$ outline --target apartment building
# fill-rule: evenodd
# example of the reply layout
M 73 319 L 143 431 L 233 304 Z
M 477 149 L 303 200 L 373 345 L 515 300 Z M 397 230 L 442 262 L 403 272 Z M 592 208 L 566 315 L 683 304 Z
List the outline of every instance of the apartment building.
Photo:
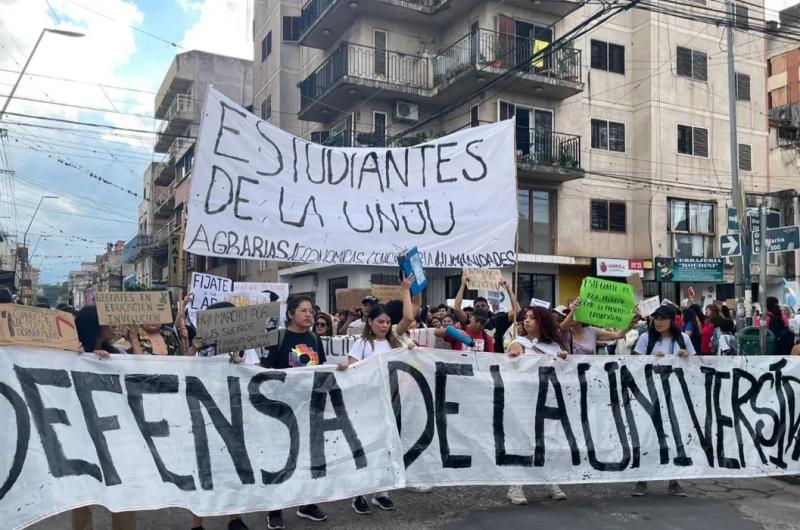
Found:
M 75 271 L 70 271 L 68 277 L 68 303 L 79 309 L 86 305 L 90 305 L 94 303 L 94 292 L 97 286 L 98 272 L 98 266 L 96 262 L 82 262 L 79 270 Z
M 576 295 L 583 276 L 602 273 L 597 266 L 608 259 L 626 260 L 633 269 L 645 269 L 648 290 L 676 300 L 683 298 L 688 284 L 656 285 L 652 269 L 653 257 L 717 257 L 718 236 L 725 232 L 731 180 L 727 69 L 723 27 L 640 10 L 629 10 L 582 37 L 548 51 L 548 47 L 599 9 L 599 4 L 567 1 L 383 0 L 257 1 L 255 16 L 257 66 L 271 81 L 254 87 L 256 109 L 272 95 L 272 112 L 262 115 L 272 123 L 285 123 L 287 112 L 296 111 L 297 125 L 281 126 L 310 141 L 341 146 L 413 145 L 463 128 L 516 117 L 516 134 L 520 249 L 517 291 L 521 301 L 534 297 L 559 303 Z M 763 11 L 742 4 L 737 6 L 736 53 L 738 136 L 737 161 L 745 191 L 760 193 L 768 188 L 764 35 L 747 31 L 748 16 L 763 18 Z M 336 288 L 395 282 L 395 272 L 387 269 L 297 265 L 279 271 L 295 292 L 313 293 L 322 307 L 331 307 Z M 429 298 L 434 302 L 453 296 L 458 286 L 460 270 L 430 270 Z M 273 91 L 295 83 L 299 88 L 299 105 L 283 99 L 277 115 Z M 731 298 L 732 284 L 693 284 L 695 290 L 713 287 L 718 298 Z M 521 72 L 475 97 L 480 88 L 518 65 Z M 285 57 L 300 56 L 300 70 L 281 68 Z M 274 81 L 275 75 L 288 77 L 288 81 Z M 708 0 L 716 9 L 725 4 Z
M 154 101 L 154 116 L 160 121 L 154 146 L 157 161 L 149 166 L 143 174 L 143 199 L 140 204 L 138 233 L 126 245 L 126 261 L 136 264 L 136 282 L 152 289 L 186 288 L 187 274 L 193 271 L 205 272 L 240 280 L 256 281 L 275 278 L 274 265 L 241 263 L 236 260 L 181 254 L 181 227 L 185 217 L 185 206 L 194 158 L 194 143 L 198 133 L 203 102 L 209 85 L 252 111 L 253 79 L 252 61 L 193 50 L 176 55 L 164 78 Z

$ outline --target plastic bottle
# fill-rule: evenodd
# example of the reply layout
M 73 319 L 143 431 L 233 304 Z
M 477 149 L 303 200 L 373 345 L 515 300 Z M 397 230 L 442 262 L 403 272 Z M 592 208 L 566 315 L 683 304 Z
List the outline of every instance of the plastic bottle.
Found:
M 474 342 L 472 338 L 461 330 L 451 325 L 446 327 L 445 334 L 455 340 L 462 342 L 465 346 L 469 347 L 473 346 Z

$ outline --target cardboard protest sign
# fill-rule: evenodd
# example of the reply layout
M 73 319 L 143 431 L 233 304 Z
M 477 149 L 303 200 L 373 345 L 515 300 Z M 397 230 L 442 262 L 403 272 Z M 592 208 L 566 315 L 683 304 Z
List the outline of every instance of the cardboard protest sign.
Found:
M 96 303 L 100 325 L 132 325 L 149 324 L 172 323 L 173 319 L 169 293 L 165 291 L 134 291 L 130 292 L 96 292 Z
M 643 289 L 642 276 L 638 274 L 634 273 L 627 277 L 626 281 L 633 289 L 635 295 L 637 299 L 641 300 L 643 297 Z
M 286 303 L 289 297 L 289 285 L 286 283 L 262 282 L 235 282 L 233 285 L 234 292 L 223 294 L 223 300 L 231 302 L 238 307 L 275 302 L 281 302 L 280 315 L 286 315 Z
M 196 313 L 201 310 L 205 310 L 210 305 L 224 300 L 225 295 L 233 292 L 234 288 L 233 280 L 226 278 L 209 274 L 193 272 L 189 283 L 188 290 L 193 296 L 187 311 L 192 322 L 196 324 Z
M 0 304 L 0 345 L 18 345 L 46 347 L 79 351 L 79 341 L 73 315 L 69 313 L 55 310 L 14 304 Z
M 735 299 L 726 299 L 724 303 L 731 311 L 735 310 L 737 305 L 737 300 Z
M 542 307 L 546 309 L 550 309 L 551 303 L 548 301 L 542 300 L 535 298 L 531 298 L 529 306 L 534 307 Z
M 294 136 L 259 118 L 213 88 L 208 90 L 196 146 L 183 248 L 193 254 L 243 259 L 350 265 L 396 266 L 402 250 L 417 246 L 423 267 L 466 267 L 499 268 L 515 265 L 515 237 L 518 220 L 516 209 L 516 164 L 513 119 L 461 130 L 418 146 L 390 148 L 352 148 L 321 145 Z
M 661 305 L 660 296 L 653 296 L 655 297 L 648 298 L 640 302 L 639 303 L 639 312 L 642 317 L 646 317 L 651 315 Z
M 367 296 L 372 295 L 372 290 L 368 288 L 351 288 L 347 289 L 336 289 L 336 300 L 337 310 L 344 310 L 353 307 L 360 308 L 362 304 L 362 300 Z
M 371 290 L 373 295 L 378 299 L 380 303 L 385 303 L 391 300 L 403 300 L 403 288 L 399 285 L 383 285 L 373 284 Z
M 477 269 L 472 268 L 464 270 L 467 277 L 467 288 L 471 290 L 475 290 L 500 291 L 500 282 L 502 279 L 502 272 L 498 269 Z
M 278 328 L 280 309 L 280 302 L 229 308 L 206 310 L 197 313 L 197 336 L 202 337 L 205 344 L 216 346 L 217 353 L 237 352 L 244 349 L 271 346 L 277 344 L 277 333 L 268 333 Z
M 628 327 L 634 315 L 636 300 L 632 287 L 628 284 L 589 277 L 585 277 L 581 285 L 580 294 L 580 305 L 576 308 L 575 320 L 600 327 L 607 327 L 617 329 L 624 329 Z

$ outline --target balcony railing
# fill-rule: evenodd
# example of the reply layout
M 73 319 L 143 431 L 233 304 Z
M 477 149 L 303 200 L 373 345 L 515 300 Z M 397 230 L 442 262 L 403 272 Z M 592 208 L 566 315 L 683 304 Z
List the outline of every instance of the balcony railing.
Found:
M 144 233 L 139 233 L 126 243 L 123 249 L 123 261 L 127 263 L 132 263 L 141 255 L 144 247 L 152 243 L 152 235 Z
M 477 29 L 466 35 L 433 58 L 433 78 L 435 86 L 446 84 L 461 73 L 469 69 L 482 70 L 497 70 L 504 71 L 516 69 L 520 72 L 546 76 L 559 80 L 577 82 L 581 77 L 581 50 L 564 47 L 549 52 L 545 42 L 484 29 Z
M 317 21 L 324 12 L 332 5 L 342 0 L 309 0 L 303 6 L 301 12 L 301 35 L 309 30 Z M 399 5 L 405 7 L 435 9 L 450 0 L 382 0 L 387 3 Z
M 393 84 L 404 89 L 418 89 L 422 90 L 430 88 L 428 69 L 428 58 L 346 42 L 342 42 L 340 46 L 313 72 L 301 83 L 301 107 L 306 107 L 334 86 L 337 81 L 346 76 L 372 82 Z
M 519 163 L 556 166 L 563 169 L 581 169 L 581 137 L 576 135 L 547 131 L 537 130 L 533 128 L 527 129 L 517 127 L 517 158 Z
M 158 131 L 159 134 L 163 134 L 169 125 L 171 121 L 178 117 L 183 113 L 191 113 L 193 110 L 193 98 L 188 94 L 177 94 L 165 114 Z

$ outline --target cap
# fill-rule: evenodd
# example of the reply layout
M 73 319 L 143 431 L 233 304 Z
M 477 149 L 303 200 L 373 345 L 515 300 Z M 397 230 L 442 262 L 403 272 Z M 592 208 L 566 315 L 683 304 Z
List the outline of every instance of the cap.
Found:
M 379 302 L 377 297 L 373 295 L 366 295 L 362 300 L 362 304 L 376 304 Z
M 489 320 L 489 314 L 486 310 L 479 308 L 477 308 L 473 311 L 472 315 L 475 319 L 481 321 L 485 322 Z
M 676 315 L 674 310 L 669 306 L 661 305 L 650 315 L 654 317 L 659 316 L 670 320 L 674 320 Z
M 553 312 L 565 318 L 569 311 L 567 307 L 563 305 L 559 305 L 553 309 Z

